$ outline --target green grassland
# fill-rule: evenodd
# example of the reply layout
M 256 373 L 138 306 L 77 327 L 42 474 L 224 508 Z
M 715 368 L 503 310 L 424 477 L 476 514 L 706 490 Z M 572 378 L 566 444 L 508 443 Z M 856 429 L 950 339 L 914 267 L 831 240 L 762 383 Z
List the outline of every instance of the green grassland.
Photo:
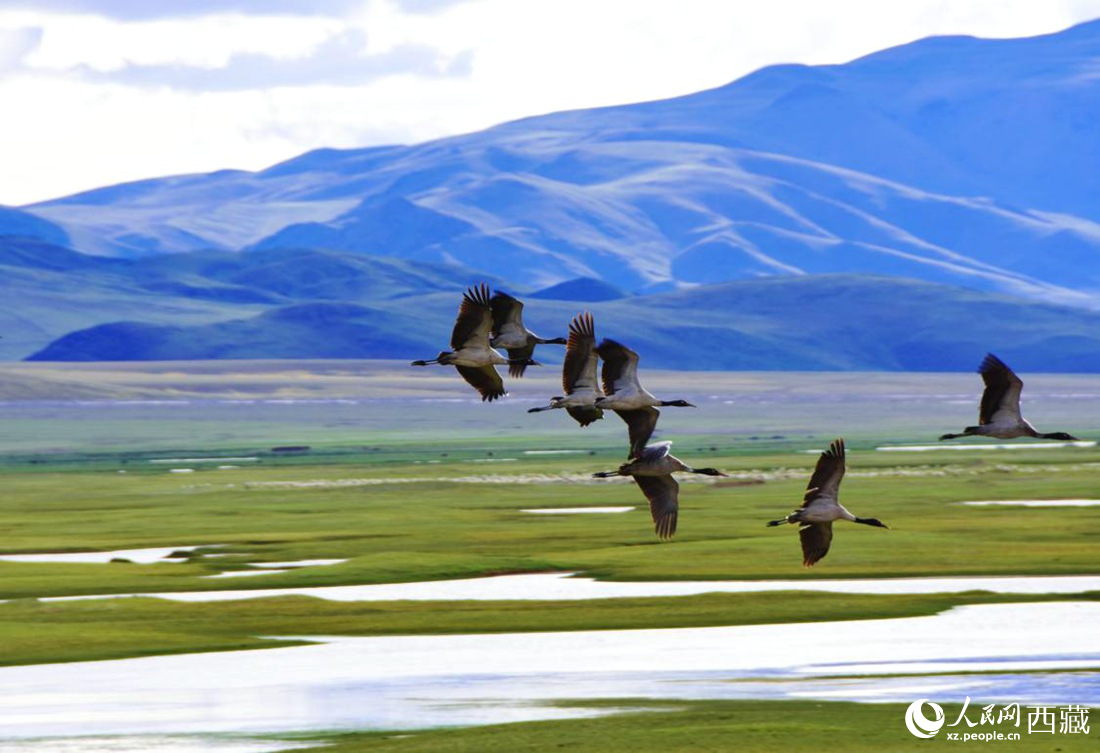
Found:
M 656 540 L 643 498 L 631 482 L 588 480 L 586 475 L 619 461 L 610 457 L 573 456 L 487 465 L 457 461 L 437 464 L 243 465 L 239 468 L 175 474 L 159 464 L 138 472 L 63 470 L 7 474 L 2 505 L 3 549 L 9 553 L 122 549 L 152 546 L 222 545 L 193 554 L 186 563 L 85 565 L 0 562 L 0 598 L 161 591 L 399 582 L 513 572 L 576 571 L 616 580 L 667 580 L 853 577 L 997 574 L 1067 574 L 1095 572 L 1100 508 L 971 507 L 955 504 L 961 500 L 1042 499 L 1088 496 L 1097 475 L 1090 448 L 1052 451 L 1040 459 L 1012 456 L 995 462 L 896 465 L 891 454 L 852 450 L 842 497 L 851 510 L 887 521 L 890 531 L 838 524 L 833 550 L 818 568 L 802 569 L 795 527 L 767 528 L 763 524 L 798 505 L 814 458 L 808 454 L 764 455 L 745 460 L 714 454 L 705 461 L 737 474 L 733 479 L 681 485 L 681 527 L 671 543 Z M 248 562 L 347 557 L 348 563 L 233 581 L 201 578 Z M 521 508 L 632 504 L 636 509 L 625 514 L 537 516 L 522 512 Z
M 332 602 L 304 596 L 284 596 L 215 603 L 181 603 L 149 598 L 81 601 L 65 603 L 22 600 L 0 605 L 0 641 L 4 647 L 0 666 L 123 658 L 149 655 L 266 648 L 304 643 L 257 637 L 277 635 L 363 636 L 538 632 L 726 626 L 929 616 L 959 605 L 1059 601 L 1068 597 L 1050 595 L 1022 596 L 979 592 L 925 595 L 861 595 L 806 592 L 775 593 L 713 594 L 666 598 L 630 598 L 571 601 L 454 601 Z M 1073 600 L 1100 600 L 1100 593 L 1074 594 Z
M 40 603 L 34 597 L 116 593 L 270 588 L 412 581 L 522 572 L 569 571 L 614 580 L 793 579 L 935 575 L 1095 573 L 1100 508 L 976 508 L 953 504 L 961 498 L 983 499 L 1079 496 L 1087 492 L 1094 475 L 1067 450 L 1067 462 L 935 467 L 881 465 L 883 453 L 852 452 L 853 468 L 866 455 L 873 475 L 849 477 L 844 488 L 846 503 L 890 522 L 891 531 L 839 525 L 832 553 L 812 570 L 802 568 L 795 529 L 767 529 L 763 522 L 798 503 L 812 456 L 763 456 L 743 473 L 762 482 L 727 487 L 704 483 L 682 485 L 681 529 L 672 542 L 658 542 L 636 488 L 629 482 L 482 483 L 445 481 L 446 475 L 471 472 L 460 462 L 428 466 L 406 464 L 263 466 L 177 475 L 158 470 L 135 474 L 72 471 L 8 475 L 3 507 L 6 550 L 26 552 L 210 544 L 179 563 L 129 564 L 0 563 L 0 611 L 3 663 L 28 663 L 271 646 L 256 635 L 357 635 L 667 627 L 893 617 L 929 614 L 960 604 L 1034 600 L 1026 597 L 965 594 L 926 596 L 863 596 L 813 593 L 721 594 L 665 599 L 621 599 L 586 602 L 335 603 L 294 596 L 209 604 L 181 604 L 148 599 Z M 239 579 L 203 578 L 255 562 L 348 557 L 347 563 Z M 613 515 L 539 516 L 519 512 L 521 506 L 551 507 L 575 505 L 639 505 L 634 512 Z M 549 476 L 569 459 L 509 464 L 507 473 Z M 584 456 L 578 470 L 599 468 L 599 460 Z M 429 480 L 397 484 L 412 476 Z
M 262 635 L 376 635 L 698 626 L 883 618 L 932 614 L 959 605 L 1052 599 L 979 593 L 921 596 L 873 596 L 796 592 L 560 602 L 329 602 L 298 596 L 203 604 L 147 599 L 47 602 L 40 597 L 387 583 L 530 572 L 575 572 L 607 580 L 795 579 L 1097 573 L 1100 508 L 969 507 L 959 501 L 1096 497 L 1100 450 L 1092 447 L 976 452 L 880 453 L 880 445 L 923 441 L 973 422 L 980 382 L 975 375 L 723 374 L 654 373 L 650 389 L 696 402 L 701 408 L 663 411 L 660 436 L 690 465 L 721 467 L 731 478 L 682 483 L 680 527 L 672 542 L 656 540 L 643 497 L 630 481 L 590 479 L 625 459 L 625 427 L 614 415 L 582 432 L 560 412 L 529 416 L 525 410 L 557 392 L 554 374 L 534 374 L 497 405 L 475 403 L 450 370 L 411 370 L 395 364 L 233 362 L 214 364 L 11 364 L 0 367 L 0 554 L 207 545 L 178 562 L 149 565 L 0 562 L 0 664 L 27 664 L 286 645 Z M 346 737 L 332 750 L 544 750 L 597 735 L 631 751 L 728 749 L 797 749 L 810 732 L 846 750 L 900 749 L 896 733 L 884 744 L 873 730 L 899 727 L 900 710 L 879 705 L 677 703 L 662 713 L 516 725 L 508 736 L 491 727 L 390 739 L 375 734 Z M 813 569 L 803 569 L 795 527 L 764 527 L 799 504 L 818 451 L 838 434 L 847 438 L 850 456 L 841 499 L 854 513 L 883 519 L 891 530 L 837 524 L 832 552 Z M 1065 429 L 1085 438 L 1100 436 L 1100 419 L 1079 407 L 1080 395 L 1100 395 L 1100 377 L 1050 375 L 1028 380 L 1031 420 L 1045 430 Z M 345 557 L 346 563 L 246 578 L 206 579 L 252 562 Z M 634 505 L 626 514 L 538 516 L 522 508 Z M 1083 743 L 1061 735 L 1063 751 Z
M 961 745 L 970 749 L 1003 748 L 1030 753 L 1041 751 L 1097 751 L 1100 741 L 1095 734 L 1028 734 L 1026 719 L 1018 730 L 1009 723 L 967 728 L 964 722 L 952 730 L 945 727 L 932 739 L 916 739 L 904 727 L 905 704 L 864 704 L 810 701 L 685 701 L 667 702 L 644 699 L 632 703 L 625 701 L 587 705 L 619 709 L 634 707 L 637 711 L 593 718 L 439 730 L 395 734 L 373 733 L 337 736 L 317 750 L 345 753 L 529 753 L 548 751 L 599 751 L 603 753 L 692 753 L 703 751 L 724 751 L 813 753 L 835 750 L 872 753 L 954 749 Z M 962 734 L 992 731 L 1020 733 L 1019 741 L 962 741 Z M 948 725 L 955 721 L 962 709 L 957 703 L 943 706 Z M 965 716 L 974 722 L 980 719 L 979 702 L 974 698 Z M 947 740 L 947 732 L 959 732 L 959 741 Z

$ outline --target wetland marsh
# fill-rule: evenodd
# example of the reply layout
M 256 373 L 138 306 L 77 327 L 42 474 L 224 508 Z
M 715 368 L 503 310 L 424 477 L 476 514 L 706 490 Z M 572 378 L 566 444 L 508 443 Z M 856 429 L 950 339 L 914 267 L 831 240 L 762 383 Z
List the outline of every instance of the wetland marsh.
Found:
M 901 720 L 908 701 L 936 694 L 946 708 L 972 693 L 999 702 L 1100 703 L 1097 568 L 1100 508 L 963 502 L 1088 500 L 1097 493 L 1100 452 L 1091 444 L 961 452 L 880 452 L 881 446 L 924 446 L 941 431 L 972 421 L 981 382 L 973 374 L 715 374 L 654 372 L 649 383 L 672 386 L 701 408 L 664 415 L 659 432 L 687 462 L 723 468 L 731 478 L 684 484 L 680 528 L 672 542 L 659 542 L 632 482 L 589 478 L 624 459 L 626 430 L 614 415 L 582 431 L 564 416 L 524 412 L 557 391 L 555 369 L 532 370 L 500 403 L 481 405 L 453 375 L 380 362 L 226 362 L 190 364 L 0 365 L 0 638 L 5 649 L 0 657 L 0 750 L 46 750 L 84 734 L 167 750 L 201 734 L 284 735 L 306 734 L 294 744 L 338 742 L 332 750 L 431 750 L 440 725 L 489 725 L 445 732 L 454 750 L 539 750 L 589 734 L 615 737 L 606 750 L 693 750 L 707 746 L 797 750 L 807 730 L 828 726 L 837 749 L 863 750 L 871 739 L 898 750 L 917 743 Z M 797 505 L 819 450 L 837 435 L 850 447 L 844 503 L 889 522 L 889 532 L 838 526 L 832 552 L 812 570 L 802 569 L 795 529 L 766 529 L 763 523 Z M 1100 376 L 1031 375 L 1025 400 L 1030 417 L 1094 441 L 1100 434 L 1100 414 L 1080 404 L 1100 404 Z M 865 636 L 826 670 L 806 671 L 821 662 L 768 653 L 805 633 Z M 552 580 L 560 587 L 596 585 L 581 598 L 542 598 L 532 585 L 481 596 L 446 590 L 453 581 L 480 585 L 510 577 Z M 256 598 L 205 603 L 148 598 L 69 601 L 69 597 L 118 594 L 215 594 L 230 589 Z M 376 596 L 329 602 L 295 590 L 381 588 Z M 419 647 L 397 674 L 382 672 L 382 658 L 401 656 L 387 640 Z M 657 745 L 674 726 L 701 746 Z M 707 592 L 706 581 L 750 582 L 741 592 Z M 531 514 L 577 508 L 617 508 L 616 514 Z M 1094 736 L 1057 738 L 1064 751 L 1095 741 Z M 896 592 L 886 579 L 919 579 L 909 592 Z M 438 591 L 435 602 L 393 586 Z M 967 622 L 973 614 L 1002 615 L 991 621 Z M 997 589 L 1019 577 L 1031 586 Z M 70 561 L 40 561 L 53 552 Z

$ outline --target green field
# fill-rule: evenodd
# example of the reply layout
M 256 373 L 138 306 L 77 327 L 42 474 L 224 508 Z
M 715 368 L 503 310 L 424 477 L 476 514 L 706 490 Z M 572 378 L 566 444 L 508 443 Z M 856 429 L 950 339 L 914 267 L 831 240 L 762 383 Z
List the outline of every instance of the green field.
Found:
M 908 736 L 901 722 L 905 705 L 796 701 L 750 701 L 656 702 L 646 699 L 631 704 L 645 711 L 581 720 L 536 722 L 518 725 L 477 727 L 393 735 L 379 733 L 339 736 L 334 746 L 315 749 L 340 753 L 527 753 L 538 751 L 598 751 L 602 753 L 686 753 L 735 751 L 812 753 L 834 750 L 858 752 L 951 750 L 959 745 L 980 750 L 985 746 L 1029 753 L 1041 751 L 1096 751 L 1100 746 L 1095 734 L 1039 735 L 1009 726 L 984 727 L 984 731 L 1020 732 L 1019 741 L 962 741 L 961 735 L 983 731 L 981 725 L 969 730 L 961 723 L 960 742 L 947 740 L 945 731 L 932 739 L 921 740 Z M 957 705 L 945 705 L 945 718 L 954 721 L 962 709 Z M 978 721 L 972 705 L 966 717 Z M 630 707 L 618 701 L 613 708 Z
M 407 370 L 401 365 L 351 362 L 83 365 L 11 364 L 0 367 L 0 554 L 207 545 L 180 562 L 150 565 L 0 562 L 0 664 L 10 665 L 269 647 L 262 635 L 391 635 L 763 624 L 928 615 L 959 605 L 1052 599 L 979 593 L 921 596 L 867 596 L 795 592 L 559 602 L 329 602 L 297 596 L 191 605 L 157 600 L 43 602 L 40 597 L 401 582 L 561 570 L 611 580 L 807 579 L 961 575 L 1097 574 L 1100 508 L 968 507 L 959 501 L 1096 497 L 1100 450 L 1094 447 L 966 452 L 879 452 L 881 444 L 924 443 L 973 421 L 980 381 L 975 375 L 729 374 L 654 373 L 649 388 L 700 404 L 700 408 L 664 410 L 660 434 L 688 464 L 720 467 L 732 477 L 682 485 L 679 533 L 670 543 L 657 541 L 642 497 L 632 482 L 589 479 L 625 459 L 625 427 L 614 415 L 582 432 L 559 412 L 528 416 L 526 409 L 556 392 L 554 374 L 537 374 L 496 405 L 475 404 L 450 370 Z M 371 733 L 343 739 L 333 750 L 542 750 L 597 734 L 616 741 L 609 750 L 723 750 L 734 736 L 743 750 L 798 749 L 811 733 L 844 750 L 883 749 L 873 732 L 894 706 L 807 703 L 685 702 L 656 713 L 450 731 L 445 746 L 429 732 L 395 740 Z M 848 439 L 849 467 L 841 498 L 856 514 L 881 518 L 891 530 L 838 525 L 832 551 L 816 568 L 802 569 L 796 530 L 763 525 L 798 505 L 817 452 L 835 435 Z M 1065 430 L 1086 438 L 1100 437 L 1098 414 L 1080 409 L 1081 395 L 1100 395 L 1100 377 L 1054 375 L 1028 379 L 1024 410 L 1041 430 Z M 254 563 L 319 558 L 347 558 L 345 563 L 248 578 L 204 579 Z M 537 516 L 521 508 L 636 505 L 626 514 Z M 1058 746 L 1075 751 L 1082 742 L 1062 735 Z

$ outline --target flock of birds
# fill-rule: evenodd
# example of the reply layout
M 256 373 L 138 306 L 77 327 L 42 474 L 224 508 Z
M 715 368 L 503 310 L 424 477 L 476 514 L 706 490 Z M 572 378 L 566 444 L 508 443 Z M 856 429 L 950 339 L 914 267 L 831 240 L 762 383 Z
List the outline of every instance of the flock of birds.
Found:
M 597 343 L 593 316 L 585 311 L 570 321 L 568 338 L 543 339 L 526 328 L 522 320 L 523 302 L 501 291 L 490 295 L 489 285 L 479 284 L 465 291 L 451 336 L 451 350 L 441 352 L 433 359 L 412 361 L 412 365 L 453 365 L 466 382 L 479 392 L 483 401 L 493 401 L 507 394 L 497 366 L 508 365 L 510 377 L 521 378 L 529 365 L 541 365 L 532 358 L 538 344 L 562 344 L 566 346 L 562 375 L 563 395 L 550 398 L 549 405 L 528 409 L 531 413 L 563 408 L 581 427 L 591 425 L 610 409 L 627 424 L 629 445 L 628 460 L 615 470 L 596 473 L 595 477 L 631 476 L 647 499 L 657 536 L 666 540 L 676 533 L 679 504 L 679 485 L 672 474 L 681 473 L 727 476 L 715 468 L 693 468 L 670 454 L 671 441 L 649 443 L 660 414 L 658 407 L 696 407 L 684 399 L 661 400 L 643 388 L 638 378 L 639 354 L 619 342 L 606 338 Z M 847 466 L 844 439 L 838 438 L 820 455 L 799 508 L 767 525 L 798 524 L 804 565 L 812 566 L 828 553 L 832 539 L 832 523 L 839 520 L 888 529 L 879 519 L 857 517 L 839 503 L 839 487 Z M 940 441 L 968 435 L 1008 439 L 1024 436 L 1065 441 L 1079 441 L 1066 432 L 1040 433 L 1021 415 L 1019 404 L 1023 383 L 998 357 L 988 353 L 978 370 L 985 384 L 977 426 L 966 426 L 962 432 L 942 434 Z

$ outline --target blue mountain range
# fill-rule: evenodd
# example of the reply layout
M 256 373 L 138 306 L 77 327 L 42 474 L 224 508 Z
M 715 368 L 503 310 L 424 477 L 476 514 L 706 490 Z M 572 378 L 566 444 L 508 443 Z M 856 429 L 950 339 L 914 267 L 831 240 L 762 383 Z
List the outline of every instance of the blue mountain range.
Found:
M 1052 341 L 1090 321 L 1100 302 L 1100 20 L 1057 33 L 1028 39 L 930 38 L 834 66 L 773 65 L 719 88 L 659 102 L 560 113 L 507 123 L 481 132 L 409 146 L 313 151 L 259 172 L 230 171 L 162 178 L 109 187 L 16 209 L 0 209 L 0 262 L 24 288 L 20 298 L 30 307 L 57 304 L 86 278 L 89 298 L 103 297 L 80 317 L 52 311 L 34 333 L 24 322 L 0 321 L 18 332 L 3 356 L 66 358 L 64 334 L 126 320 L 183 330 L 264 315 L 283 327 L 277 308 L 322 302 L 396 312 L 388 287 L 410 297 L 452 293 L 436 315 L 453 316 L 456 291 L 485 278 L 541 300 L 604 301 L 601 306 L 643 307 L 657 294 L 670 294 L 686 312 L 711 290 L 742 291 L 728 283 L 794 285 L 822 275 L 825 290 L 839 283 L 875 302 L 891 277 L 937 285 L 946 299 L 972 301 L 975 293 L 1063 312 L 1064 325 L 1044 317 Z M 978 306 L 964 323 L 981 352 L 1005 334 Z M 317 279 L 312 293 L 291 276 L 284 291 L 271 281 L 303 254 L 324 264 L 305 273 Z M 898 359 L 868 355 L 829 360 L 821 367 L 900 368 Z M 982 353 L 940 359 L 930 347 L 927 366 L 969 369 Z M 1062 346 L 1083 365 L 1093 338 L 1066 337 Z M 142 357 L 132 326 L 110 355 Z M 915 320 L 928 313 L 904 300 L 893 300 Z M 685 363 L 670 342 L 657 358 Z M 785 367 L 792 359 L 776 356 L 754 365 Z M 283 343 L 278 355 L 317 355 Z M 366 285 L 375 270 L 386 270 L 385 284 Z M 772 318 L 810 316 L 806 311 L 770 312 Z M 156 357 L 171 355 L 173 337 L 166 338 Z M 863 323 L 874 342 L 876 323 L 870 315 Z M 94 358 L 98 352 L 85 341 L 80 357 Z M 367 320 L 359 309 L 347 309 L 350 319 Z

